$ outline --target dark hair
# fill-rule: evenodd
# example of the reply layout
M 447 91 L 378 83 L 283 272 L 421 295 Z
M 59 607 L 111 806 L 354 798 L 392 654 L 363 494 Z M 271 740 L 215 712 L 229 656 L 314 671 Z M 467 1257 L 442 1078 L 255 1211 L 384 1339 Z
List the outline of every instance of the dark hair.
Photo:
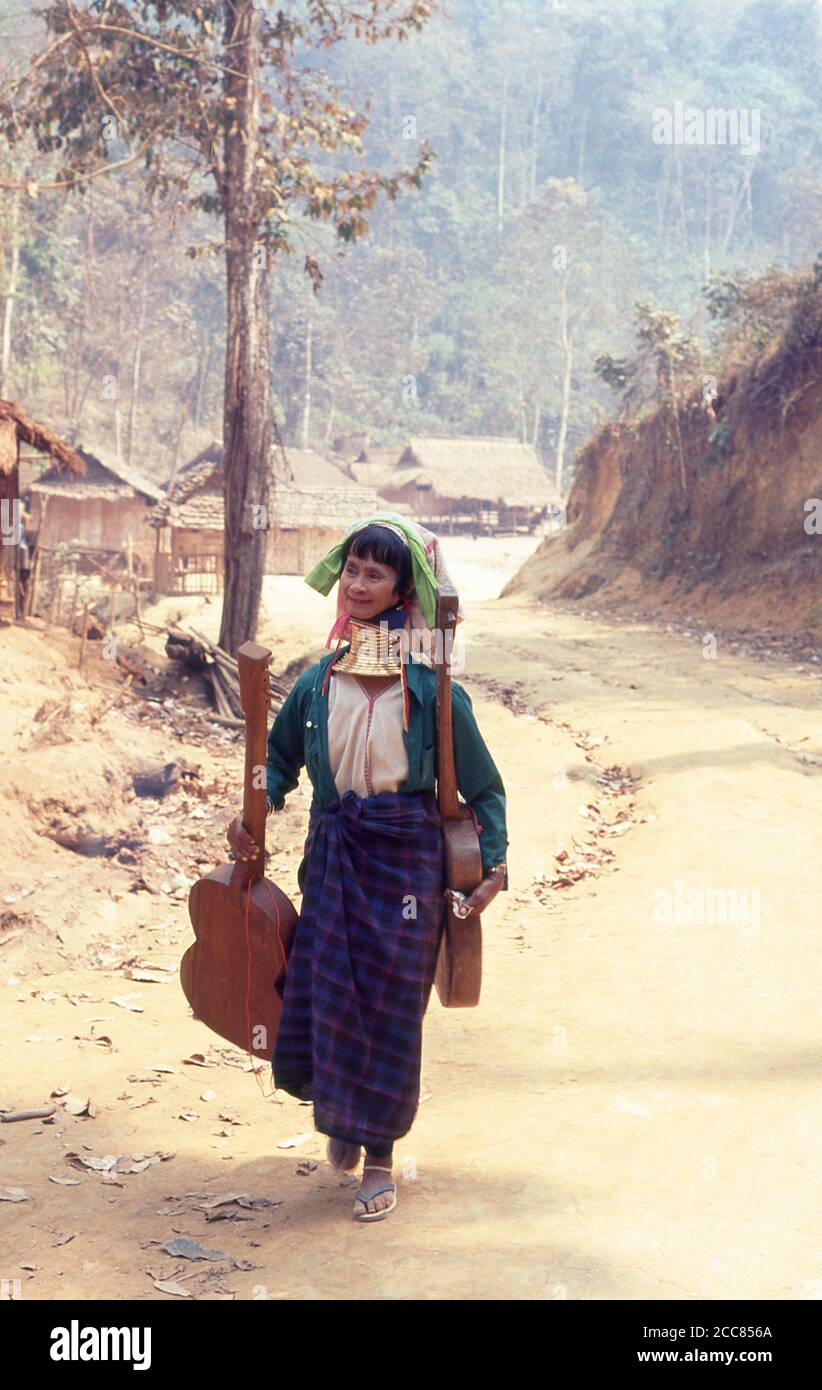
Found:
M 400 598 L 406 598 L 413 586 L 413 572 L 409 548 L 392 530 L 373 522 L 356 533 L 345 542 L 342 553 L 342 567 L 351 553 L 361 559 L 368 558 L 391 567 L 396 571 L 398 576 L 396 586 Z

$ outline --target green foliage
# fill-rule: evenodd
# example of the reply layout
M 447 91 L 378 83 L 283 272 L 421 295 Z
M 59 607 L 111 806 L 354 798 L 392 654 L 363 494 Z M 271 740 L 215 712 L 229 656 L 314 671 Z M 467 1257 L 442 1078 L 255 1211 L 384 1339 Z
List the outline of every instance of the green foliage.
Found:
M 703 292 L 709 315 L 717 327 L 715 336 L 721 362 L 725 368 L 745 362 L 771 345 L 785 330 L 795 309 L 797 300 L 808 284 L 808 275 L 774 267 L 758 277 L 741 271 L 715 276 L 704 286 Z M 811 284 L 818 283 L 812 275 Z
M 369 41 L 388 32 L 389 13 L 377 6 L 368 43 L 347 43 L 341 3 L 265 6 L 261 164 L 255 194 L 260 239 L 272 251 L 272 382 L 287 441 L 303 438 L 306 340 L 311 328 L 311 442 L 322 447 L 346 428 L 367 428 L 374 443 L 401 443 L 413 432 L 507 434 L 533 440 L 553 466 L 563 414 L 566 364 L 571 363 L 566 425 L 568 460 L 617 399 L 630 413 L 683 395 L 699 374 L 698 336 L 712 374 L 766 352 L 791 315 L 793 277 L 817 255 L 822 208 L 816 74 L 820 11 L 814 0 L 675 0 L 570 0 L 564 7 L 538 0 L 452 0 L 429 17 L 425 4 L 392 6 L 395 44 Z M 138 426 L 145 466 L 165 474 L 186 404 L 182 458 L 206 441 L 193 428 L 219 434 L 225 300 L 219 261 L 224 190 L 222 135 L 232 116 L 223 85 L 223 3 L 174 0 L 77 0 L 102 89 L 120 114 L 106 140 L 100 114 L 113 115 L 96 91 L 62 3 L 44 4 L 50 42 L 61 42 L 42 90 L 4 83 L 0 120 L 10 143 L 0 177 L 39 184 L 21 207 L 21 270 L 12 331 L 12 383 L 32 407 L 113 441 L 114 409 L 99 393 L 104 363 L 119 364 L 124 412 L 139 334 L 134 309 L 145 264 L 149 275 Z M 651 139 L 651 112 L 679 98 L 698 107 L 759 108 L 762 119 L 761 150 L 754 159 L 732 146 L 658 146 Z M 48 184 L 111 165 L 132 153 L 132 163 L 92 181 L 79 208 Z M 0 283 L 9 275 L 10 208 L 0 205 Z M 306 289 L 306 257 L 316 257 L 325 277 L 317 295 Z M 794 330 L 803 343 L 815 330 L 811 313 Z M 556 245 L 567 247 L 567 271 L 554 267 Z M 140 29 L 150 43 L 102 29 Z M 85 254 L 88 218 L 94 225 L 90 269 Z M 18 47 L 12 77 L 25 71 L 25 52 Z M 20 8 L 7 0 L 4 33 Z M 372 16 L 371 4 L 346 9 Z M 723 457 L 719 436 L 710 457 Z
M 638 301 L 635 306 L 635 326 L 636 348 L 631 358 L 616 360 L 606 354 L 596 360 L 594 370 L 611 388 L 622 394 L 622 406 L 625 413 L 633 413 L 645 405 L 672 404 L 677 407 L 696 380 L 701 366 L 699 346 L 694 336 L 681 330 L 676 315 L 643 301 Z

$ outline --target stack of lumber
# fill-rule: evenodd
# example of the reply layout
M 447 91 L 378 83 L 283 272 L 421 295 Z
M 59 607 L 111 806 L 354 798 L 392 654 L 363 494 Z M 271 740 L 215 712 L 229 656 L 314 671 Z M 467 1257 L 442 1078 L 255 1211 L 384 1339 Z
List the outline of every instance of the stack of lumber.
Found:
M 230 655 L 197 630 L 189 632 L 177 627 L 169 629 L 166 644 L 166 653 L 172 659 L 180 661 L 203 676 L 210 685 L 215 705 L 215 721 L 233 727 L 241 727 L 244 723 L 237 664 Z M 278 677 L 269 673 L 269 688 L 272 708 L 276 709 L 280 707 L 287 693 L 286 687 Z

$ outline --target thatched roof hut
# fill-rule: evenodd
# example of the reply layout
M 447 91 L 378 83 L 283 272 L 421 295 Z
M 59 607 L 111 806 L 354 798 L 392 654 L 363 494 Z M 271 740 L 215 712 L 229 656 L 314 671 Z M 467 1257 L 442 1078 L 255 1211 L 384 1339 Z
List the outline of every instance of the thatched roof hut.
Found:
M 337 539 L 341 530 L 359 517 L 385 504 L 372 487 L 359 485 L 335 463 L 313 450 L 286 449 L 287 466 L 275 477 L 269 526 L 267 569 L 269 573 L 304 573 Z M 224 513 L 223 448 L 215 442 L 180 469 L 167 498 L 156 507 L 150 523 L 158 528 L 158 543 L 155 574 L 158 592 L 183 593 L 219 591 L 222 585 Z
M 37 532 L 38 547 L 46 554 L 69 542 L 75 543 L 85 552 L 107 560 L 129 552 L 137 572 L 148 573 L 153 566 L 154 536 L 146 525 L 152 509 L 164 495 L 162 486 L 118 461 L 104 462 L 80 447 L 75 451 L 86 467 L 82 477 L 53 467 L 30 482 L 32 522 Z
M 141 497 L 151 502 L 159 501 L 165 496 L 163 488 L 137 471 L 117 462 L 104 463 L 95 456 L 78 447 L 76 452 L 85 464 L 85 473 L 81 476 L 52 467 L 32 480 L 29 487 L 32 494 L 45 494 L 87 501 L 94 498 L 115 502 L 119 499 Z
M 0 398 L 0 475 L 9 476 L 18 462 L 19 446 L 24 443 L 50 458 L 55 469 L 65 474 L 84 475 L 85 465 L 77 450 L 68 445 L 49 429 L 35 421 L 16 403 Z
M 48 457 L 56 474 L 65 477 L 83 477 L 87 466 L 79 453 L 46 427 L 33 419 L 15 402 L 0 398 L 0 502 L 2 506 L 3 543 L 0 547 L 0 611 L 5 610 L 6 615 L 22 616 L 27 606 L 26 592 L 28 564 L 21 566 L 21 557 L 28 561 L 28 547 L 20 544 L 24 538 L 24 521 L 20 500 L 20 446 L 25 444 Z
M 381 459 L 351 463 L 351 472 L 359 481 L 373 485 L 393 504 L 406 502 L 415 518 L 435 523 L 478 524 L 490 529 L 534 524 L 556 498 L 554 486 L 533 447 L 513 439 L 490 437 L 460 437 L 448 438 L 414 437 L 393 462 Z
M 169 526 L 177 528 L 203 530 L 215 529 L 222 534 L 224 524 L 222 446 L 215 442 L 208 446 L 182 467 L 170 482 L 162 500 L 154 510 L 150 523 L 156 527 Z

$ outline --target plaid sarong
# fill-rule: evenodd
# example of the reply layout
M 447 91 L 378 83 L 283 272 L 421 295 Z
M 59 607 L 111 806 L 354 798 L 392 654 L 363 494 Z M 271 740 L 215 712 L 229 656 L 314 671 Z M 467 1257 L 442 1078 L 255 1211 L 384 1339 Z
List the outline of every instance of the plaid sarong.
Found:
M 307 865 L 303 901 L 286 976 L 282 1013 L 272 1059 L 276 1087 L 313 1102 L 315 1129 L 332 1137 L 377 1146 L 405 1135 L 411 1127 L 419 1102 L 422 1024 L 435 973 L 443 908 L 444 868 L 441 824 L 434 792 L 384 793 L 362 798 L 350 789 L 323 811 L 312 802 L 306 848 Z

